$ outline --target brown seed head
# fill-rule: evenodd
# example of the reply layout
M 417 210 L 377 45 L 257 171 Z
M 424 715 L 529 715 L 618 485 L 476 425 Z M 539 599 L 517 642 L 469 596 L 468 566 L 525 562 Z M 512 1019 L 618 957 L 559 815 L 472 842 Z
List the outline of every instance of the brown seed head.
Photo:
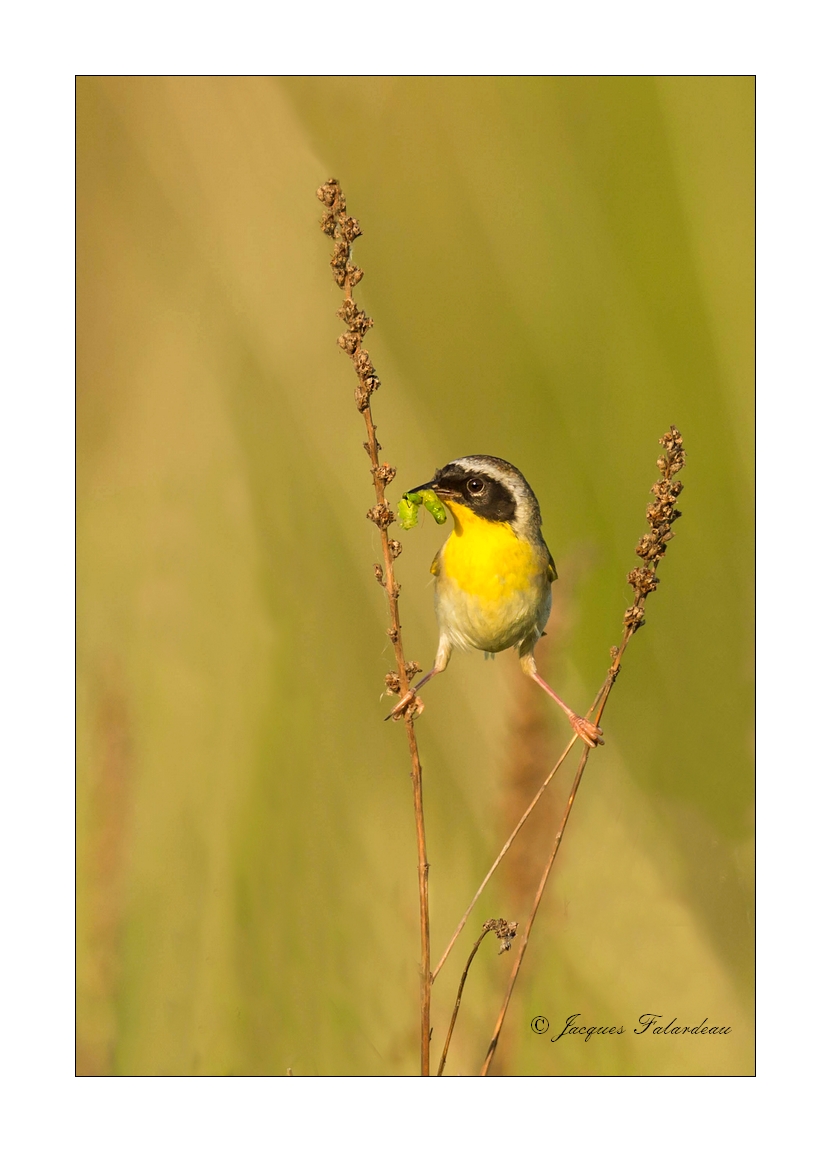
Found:
M 363 379 L 374 375 L 374 368 L 370 356 L 365 350 L 361 350 L 354 358 L 354 363 L 355 369 L 359 376 Z
M 516 922 L 509 922 L 503 919 L 490 919 L 483 924 L 482 930 L 488 932 L 492 930 L 500 941 L 499 955 L 509 950 L 516 935 L 518 926 Z
M 347 298 L 337 313 L 338 317 L 346 323 L 351 332 L 356 332 L 361 338 L 374 325 L 371 317 L 357 306 L 353 300 Z
M 646 566 L 644 567 L 635 569 L 630 572 L 627 577 L 627 581 L 635 590 L 639 598 L 644 598 L 657 588 L 659 581 L 655 575 L 653 570 Z
M 380 528 L 385 528 L 395 520 L 395 514 L 391 506 L 388 501 L 385 500 L 378 503 L 367 511 L 367 518 L 371 520 Z
M 634 631 L 645 623 L 644 617 L 645 615 L 643 607 L 633 605 L 628 608 L 624 615 L 624 626 L 631 627 Z
M 351 245 L 356 238 L 363 233 L 358 222 L 354 217 L 346 217 L 341 223 L 341 230 L 345 241 Z
M 396 469 L 385 462 L 381 464 L 376 468 L 372 470 L 375 477 L 386 487 L 394 478 L 396 474 Z
M 342 195 L 340 191 L 339 181 L 335 178 L 329 178 L 317 191 L 317 197 L 328 207 L 333 207 L 338 199 L 342 199 Z

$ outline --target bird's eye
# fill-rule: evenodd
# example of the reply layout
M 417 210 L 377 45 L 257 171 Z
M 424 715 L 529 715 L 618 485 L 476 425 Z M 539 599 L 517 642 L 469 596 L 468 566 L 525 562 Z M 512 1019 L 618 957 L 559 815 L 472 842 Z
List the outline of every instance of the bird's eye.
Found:
M 470 493 L 474 495 L 481 494 L 485 486 L 484 481 L 475 477 L 467 480 L 467 488 Z

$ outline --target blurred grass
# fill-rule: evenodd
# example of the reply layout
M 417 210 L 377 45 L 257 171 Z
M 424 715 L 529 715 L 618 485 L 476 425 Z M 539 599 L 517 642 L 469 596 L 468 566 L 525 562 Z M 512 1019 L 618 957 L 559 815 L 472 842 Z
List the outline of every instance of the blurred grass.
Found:
M 383 723 L 382 678 L 389 666 L 382 597 L 372 575 L 377 533 L 364 516 L 372 497 L 349 366 L 335 345 L 337 300 L 313 190 L 334 173 L 363 225 L 360 298 L 377 322 L 367 341 L 384 384 L 374 407 L 385 455 L 400 469 L 393 495 L 464 452 L 496 453 L 520 465 L 540 497 L 567 624 L 558 680 L 576 707 L 593 696 L 617 639 L 661 434 L 675 421 L 689 450 L 682 521 L 606 715 L 607 747 L 591 762 L 514 999 L 499 1068 L 504 1073 L 747 1073 L 752 1071 L 752 665 L 753 85 L 751 79 L 145 79 L 89 78 L 78 81 L 78 285 L 79 835 L 78 1070 L 83 1073 L 408 1073 L 416 1067 L 418 928 L 410 789 L 401 731 Z M 460 656 L 433 686 L 421 721 L 436 955 L 501 841 L 518 685 L 510 653 L 492 665 Z M 537 1012 L 556 1020 L 578 1011 L 593 1022 L 631 1024 L 646 1010 L 733 1024 L 732 1036 L 708 1040 L 638 1037 L 552 1045 L 527 1028 Z M 428 667 L 436 642 L 427 569 L 443 535 L 431 525 L 408 535 L 399 568 L 407 654 Z M 485 949 L 471 976 L 448 1072 L 479 1067 L 507 968 Z M 473 918 L 524 918 L 509 871 Z M 437 985 L 436 1028 L 442 1035 L 457 976 L 454 959 Z M 567 733 L 543 708 L 553 752 Z

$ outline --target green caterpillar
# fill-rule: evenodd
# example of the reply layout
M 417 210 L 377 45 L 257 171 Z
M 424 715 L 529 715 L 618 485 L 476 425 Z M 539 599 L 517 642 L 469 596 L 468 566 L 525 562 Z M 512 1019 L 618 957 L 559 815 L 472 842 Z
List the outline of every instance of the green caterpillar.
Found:
M 445 523 L 447 516 L 446 510 L 435 493 L 429 490 L 405 493 L 398 505 L 398 518 L 401 525 L 405 530 L 415 527 L 418 522 L 418 505 L 422 504 L 435 520 L 437 524 L 441 525 Z

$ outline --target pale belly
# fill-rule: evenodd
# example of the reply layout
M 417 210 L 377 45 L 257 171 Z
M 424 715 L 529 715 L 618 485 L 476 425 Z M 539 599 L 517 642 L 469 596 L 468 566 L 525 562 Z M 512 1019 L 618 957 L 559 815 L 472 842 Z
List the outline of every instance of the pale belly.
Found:
M 521 588 L 503 588 L 498 595 L 477 595 L 462 591 L 453 579 L 439 575 L 436 585 L 436 613 L 441 633 L 447 636 L 455 647 L 462 649 L 472 648 L 495 654 L 518 644 L 530 637 L 539 637 L 549 616 L 551 604 L 551 587 L 545 575 L 529 581 Z

